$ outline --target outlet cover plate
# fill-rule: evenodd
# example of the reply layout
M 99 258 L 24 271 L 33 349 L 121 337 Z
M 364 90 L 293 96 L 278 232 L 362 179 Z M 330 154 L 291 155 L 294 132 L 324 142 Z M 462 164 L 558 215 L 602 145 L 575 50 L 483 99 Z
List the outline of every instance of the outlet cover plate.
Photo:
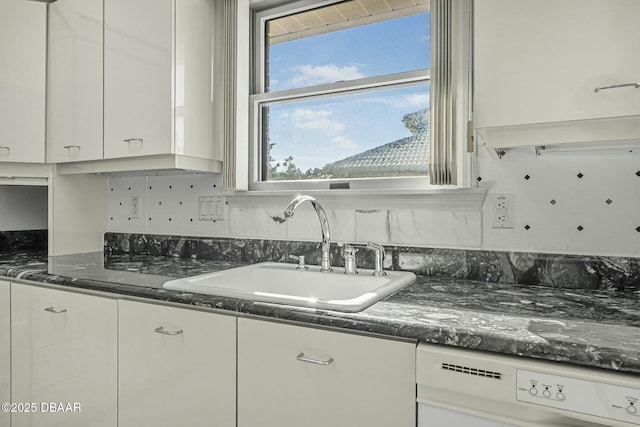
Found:
M 491 205 L 491 228 L 512 229 L 515 227 L 515 193 L 500 193 L 498 194 L 491 194 L 489 198 Z

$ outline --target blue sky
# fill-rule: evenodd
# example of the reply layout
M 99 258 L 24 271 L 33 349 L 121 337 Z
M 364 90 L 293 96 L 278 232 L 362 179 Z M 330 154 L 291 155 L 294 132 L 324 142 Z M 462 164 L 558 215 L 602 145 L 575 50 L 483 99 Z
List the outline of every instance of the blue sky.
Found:
M 410 135 L 401 122 L 403 115 L 428 106 L 429 92 L 428 84 L 373 93 L 360 94 L 302 102 L 271 105 L 269 117 L 270 142 L 275 143 L 271 153 L 277 161 L 292 155 L 297 166 L 304 171 L 312 167 L 321 167 L 326 164 Z M 273 45 L 269 49 L 270 91 L 274 91 L 426 68 L 430 66 L 429 43 L 429 14 L 421 14 Z

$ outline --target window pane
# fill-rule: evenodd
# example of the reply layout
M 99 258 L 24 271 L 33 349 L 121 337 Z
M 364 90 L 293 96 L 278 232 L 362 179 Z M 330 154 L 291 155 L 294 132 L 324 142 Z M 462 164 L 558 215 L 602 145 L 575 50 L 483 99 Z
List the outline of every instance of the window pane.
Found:
M 331 178 L 335 179 L 372 177 L 427 176 L 429 149 L 429 84 L 344 95 L 337 95 L 327 98 L 308 100 L 300 100 L 262 105 L 263 134 L 262 177 L 263 181 Z
M 430 14 L 428 10 L 429 0 L 410 0 L 402 3 L 402 8 L 392 10 L 388 3 L 377 0 L 359 0 L 339 3 L 267 21 L 266 35 L 265 92 L 269 92 L 336 82 L 430 68 Z

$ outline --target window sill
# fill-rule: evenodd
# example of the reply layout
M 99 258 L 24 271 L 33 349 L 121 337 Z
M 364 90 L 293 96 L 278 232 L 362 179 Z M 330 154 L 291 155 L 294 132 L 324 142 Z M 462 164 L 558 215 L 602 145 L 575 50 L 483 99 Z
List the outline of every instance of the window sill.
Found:
M 284 208 L 293 198 L 300 194 L 305 194 L 315 197 L 326 209 L 355 209 L 359 210 L 406 209 L 447 210 L 464 211 L 481 211 L 486 194 L 486 189 L 480 188 L 463 188 L 461 189 L 412 190 L 315 190 L 295 191 L 291 190 L 273 191 L 261 191 L 229 192 L 225 194 L 230 205 L 237 207 L 276 206 Z

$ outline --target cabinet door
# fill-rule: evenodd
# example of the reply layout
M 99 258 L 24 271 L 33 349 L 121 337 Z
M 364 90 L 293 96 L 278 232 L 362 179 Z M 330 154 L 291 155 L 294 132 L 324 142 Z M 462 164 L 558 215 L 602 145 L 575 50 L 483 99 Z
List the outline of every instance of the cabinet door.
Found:
M 10 284 L 4 281 L 0 281 L 0 403 L 10 402 L 10 374 L 10 321 Z M 9 426 L 10 420 L 10 414 L 1 410 L 0 415 L 0 426 Z
M 104 157 L 109 158 L 172 153 L 172 45 L 172 16 L 173 0 L 106 0 L 104 10 L 105 25 L 104 118 L 105 122 L 104 137 Z
M 640 89 L 629 87 L 594 92 L 595 87 L 640 81 L 640 55 L 636 54 L 640 31 L 637 19 L 640 14 L 640 3 L 636 0 L 544 0 L 532 2 L 523 2 L 508 0 L 483 0 L 474 4 L 474 40 L 475 46 L 474 61 L 475 123 L 478 128 L 535 123 L 559 122 L 585 119 L 640 115 Z
M 356 426 L 405 427 L 416 426 L 415 369 L 415 345 L 411 344 L 354 335 L 245 319 L 238 319 L 238 427 L 318 426 L 349 427 Z
M 26 162 L 43 163 L 45 159 L 45 134 L 46 28 L 46 4 L 19 0 L 0 0 L 0 162 Z
M 119 301 L 119 427 L 152 426 L 156 427 L 235 426 L 236 389 L 235 382 L 236 363 L 235 318 L 190 310 L 128 301 Z
M 103 154 L 103 0 L 59 0 L 49 5 L 48 24 L 48 36 L 47 113 L 47 161 L 53 163 L 101 159 Z
M 12 401 L 16 403 L 36 403 L 38 409 L 32 413 L 11 413 L 12 427 L 33 427 L 57 426 L 74 427 L 116 427 L 117 420 L 117 301 L 109 299 L 19 284 L 11 284 L 11 305 Z M 51 407 L 52 402 L 64 405 Z

